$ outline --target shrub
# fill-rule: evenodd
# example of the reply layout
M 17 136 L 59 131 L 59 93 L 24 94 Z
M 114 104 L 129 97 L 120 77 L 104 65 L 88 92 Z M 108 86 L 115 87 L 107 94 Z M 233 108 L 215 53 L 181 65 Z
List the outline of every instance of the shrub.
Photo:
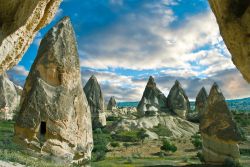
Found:
M 204 156 L 203 156 L 202 152 L 199 151 L 196 156 L 198 157 L 201 162 L 205 162 Z
M 143 143 L 145 139 L 146 138 L 150 136 L 147 134 L 146 135 L 146 130 L 145 129 L 141 129 L 137 132 L 136 136 L 137 134 L 137 138 L 141 140 L 141 143 Z
M 111 138 L 109 134 L 107 134 L 103 133 L 102 129 L 98 128 L 94 130 L 93 136 L 94 142 L 94 146 L 92 154 L 92 160 L 95 161 L 99 161 L 105 159 L 106 152 L 108 151 L 107 144 L 108 146 L 108 144 L 111 140 Z
M 104 151 L 99 151 L 97 152 L 93 152 L 92 155 L 92 161 L 100 161 L 105 159 L 106 157 L 106 152 Z
M 195 148 L 197 149 L 201 149 L 202 147 L 202 142 L 200 134 L 197 133 L 192 136 L 191 137 L 191 141 Z
M 227 167 L 241 167 L 241 164 L 240 166 L 239 162 L 236 161 L 231 158 L 227 158 L 224 160 L 224 164 L 223 165 Z
M 173 144 L 169 142 L 171 141 L 169 141 L 166 139 L 162 141 L 163 143 L 162 147 L 161 145 L 161 150 L 175 152 L 177 151 L 177 147 Z
M 113 116 L 109 116 L 105 119 L 108 121 L 119 121 L 121 119 L 119 117 Z
M 119 147 L 120 145 L 120 143 L 116 142 L 112 142 L 109 144 L 113 147 Z
M 131 145 L 128 143 L 123 143 L 123 146 L 127 148 L 126 149 Z
M 117 141 L 128 142 L 138 142 L 139 140 L 137 136 L 138 131 L 121 131 L 117 132 L 118 133 L 112 135 L 112 138 Z

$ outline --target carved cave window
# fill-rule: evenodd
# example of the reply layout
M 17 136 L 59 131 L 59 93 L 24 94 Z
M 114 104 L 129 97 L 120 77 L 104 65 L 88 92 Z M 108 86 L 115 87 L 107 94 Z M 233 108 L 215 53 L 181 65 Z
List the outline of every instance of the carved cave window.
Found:
M 40 127 L 40 134 L 41 136 L 45 136 L 46 132 L 46 122 L 41 122 Z

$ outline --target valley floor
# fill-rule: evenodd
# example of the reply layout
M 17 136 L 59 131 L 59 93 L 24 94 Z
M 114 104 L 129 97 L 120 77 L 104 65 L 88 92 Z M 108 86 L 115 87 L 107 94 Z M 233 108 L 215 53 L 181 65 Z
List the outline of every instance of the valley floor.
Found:
M 91 162 L 91 166 L 98 167 L 117 167 L 150 166 L 170 166 L 202 167 L 206 166 L 202 165 L 196 155 L 198 151 L 191 142 L 190 138 L 181 138 L 179 139 L 172 139 L 171 142 L 175 144 L 177 148 L 177 151 L 173 153 L 160 154 L 161 152 L 160 148 L 163 143 L 159 140 L 147 140 L 142 143 L 140 142 L 119 142 L 118 141 L 119 145 L 115 147 L 108 146 L 108 151 L 104 160 L 99 161 L 95 162 Z M 55 163 L 50 160 L 44 159 L 38 156 L 35 157 L 25 150 L 21 148 L 12 142 L 14 121 L 0 121 L 0 167 L 11 166 L 9 167 L 15 166 L 20 167 L 24 166 L 37 167 L 67 167 L 68 165 L 57 163 Z M 250 141 L 245 141 L 240 144 L 241 152 L 242 153 L 240 161 L 243 167 L 250 167 Z M 249 132 L 250 123 L 243 127 L 246 133 L 249 140 Z

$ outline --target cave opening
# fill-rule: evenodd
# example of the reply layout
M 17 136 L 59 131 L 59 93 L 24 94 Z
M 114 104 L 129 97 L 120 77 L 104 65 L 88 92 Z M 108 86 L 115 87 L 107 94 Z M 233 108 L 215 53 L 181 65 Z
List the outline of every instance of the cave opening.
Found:
M 42 121 L 40 125 L 40 134 L 41 136 L 45 136 L 46 132 L 46 122 Z

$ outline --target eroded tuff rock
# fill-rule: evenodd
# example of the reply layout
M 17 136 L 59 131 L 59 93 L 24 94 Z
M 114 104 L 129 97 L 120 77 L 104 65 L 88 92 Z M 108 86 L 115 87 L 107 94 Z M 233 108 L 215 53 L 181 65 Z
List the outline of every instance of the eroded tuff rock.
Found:
M 229 110 L 224 97 L 221 91 L 216 83 L 211 88 L 208 98 L 206 110 L 201 118 L 200 128 L 203 144 L 203 155 L 206 163 L 217 164 L 223 164 L 226 158 L 237 160 L 240 156 L 238 141 L 241 140 L 241 136 Z
M 114 117 L 125 118 L 134 119 L 136 118 L 135 113 L 136 115 L 137 111 L 136 107 L 122 107 L 118 108 L 114 108 L 111 110 L 107 110 L 106 115 L 106 117 Z
M 176 80 L 175 83 L 171 89 L 167 98 L 168 98 L 168 105 L 170 109 L 171 110 L 175 113 L 180 117 L 185 119 L 187 114 L 190 110 L 190 105 L 189 100 L 179 81 Z
M 232 60 L 236 66 L 243 75 L 244 78 L 250 83 L 250 23 L 250 0 L 209 0 L 210 5 L 215 15 L 220 29 L 221 35 L 228 49 L 232 55 Z
M 114 126 L 115 127 L 115 131 L 124 130 L 130 131 L 132 130 L 139 129 L 144 128 L 142 129 L 152 130 L 152 128 L 159 126 L 161 126 L 165 128 L 167 136 L 165 137 L 180 138 L 187 137 L 189 138 L 198 131 L 199 128 L 198 125 L 190 122 L 181 118 L 169 115 L 165 115 L 167 116 L 160 116 L 144 117 L 137 119 L 123 119 Z
M 117 106 L 116 102 L 115 98 L 116 97 L 112 96 L 109 101 L 107 106 L 107 110 L 112 110 L 116 108 L 117 107 L 116 104 Z
M 61 1 L 62 0 L 0 0 L 0 74 L 10 68 L 17 64 L 22 57 L 24 53 L 32 42 L 37 32 L 43 27 L 51 21 L 54 16 Z
M 206 103 L 207 105 L 207 100 L 208 96 L 206 91 L 204 87 L 202 87 L 198 94 L 197 93 L 195 104 L 195 110 L 197 114 L 198 112 L 198 118 L 200 119 L 205 111 Z
M 153 77 L 151 76 L 150 76 L 146 86 L 142 97 L 137 107 L 137 110 L 138 112 L 141 116 L 146 115 L 155 115 L 160 111 L 166 111 L 167 109 L 167 99 L 165 96 L 157 87 Z
M 99 84 L 95 76 L 93 75 L 92 75 L 86 84 L 84 88 L 84 91 L 87 98 L 91 113 L 92 123 L 93 128 L 101 127 L 106 125 L 106 118 L 104 110 L 104 101 L 103 96 L 100 85 Z
M 77 51 L 76 41 L 73 28 L 68 17 L 65 17 L 49 31 L 41 42 L 38 52 L 38 54 L 32 66 L 29 74 L 26 80 L 21 100 L 21 107 L 15 126 L 15 141 L 20 144 L 32 149 L 36 150 L 44 154 L 53 155 L 71 161 L 80 161 L 90 159 L 93 142 L 90 110 L 82 86 L 80 72 L 79 57 Z
M 14 115 L 15 115 L 19 108 L 20 98 L 20 94 L 21 88 L 17 86 L 11 81 L 9 79 L 6 73 L 3 73 L 0 77 L 0 120 L 12 120 Z

